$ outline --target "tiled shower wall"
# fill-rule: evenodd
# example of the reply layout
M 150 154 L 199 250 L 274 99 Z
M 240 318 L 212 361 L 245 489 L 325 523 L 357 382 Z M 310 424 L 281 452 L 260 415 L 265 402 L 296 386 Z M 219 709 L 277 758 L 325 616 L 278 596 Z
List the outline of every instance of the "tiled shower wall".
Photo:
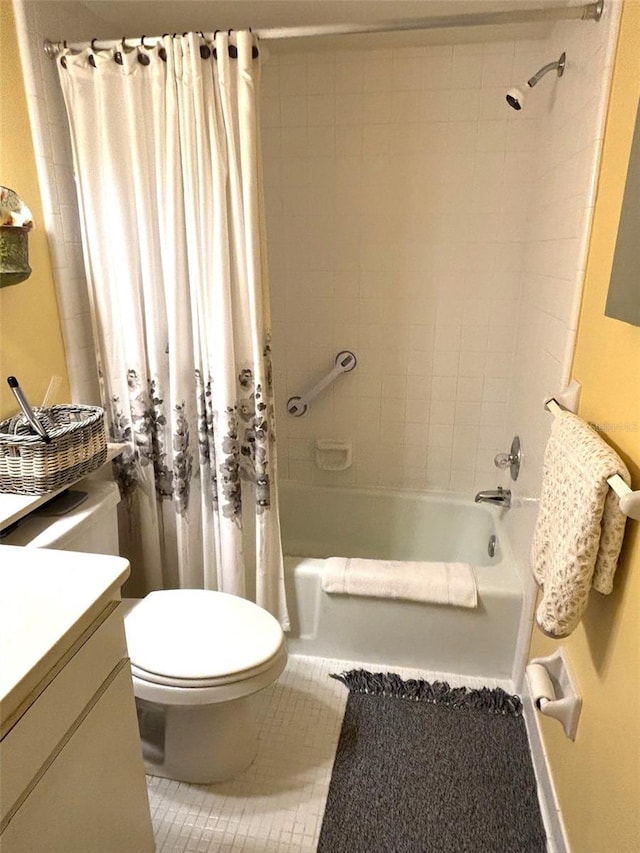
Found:
M 506 410 L 514 355 L 521 270 L 538 126 L 537 107 L 518 122 L 503 97 L 528 46 L 495 43 L 287 56 L 265 64 L 263 80 L 263 125 L 276 387 L 279 419 L 279 462 L 283 476 L 297 480 L 394 487 L 470 490 L 481 482 L 492 486 L 493 455 L 504 448 Z M 286 415 L 286 398 L 301 392 L 331 368 L 335 354 L 343 348 L 356 352 L 358 368 L 341 378 L 299 419 Z M 329 473 L 314 466 L 315 439 L 342 438 L 353 444 L 353 466 L 345 472 Z
M 520 315 L 508 416 L 509 436 L 520 433 L 525 454 L 521 477 L 515 487 L 520 494 L 539 495 L 543 454 L 552 418 L 543 408 L 545 398 L 560 391 L 569 382 L 593 208 L 596 196 L 598 168 L 621 9 L 620 3 L 607 0 L 601 22 L 578 25 L 566 22 L 556 25 L 548 45 L 538 56 L 539 64 L 567 52 L 567 70 L 557 85 L 544 88 L 544 117 L 541 121 L 522 272 Z
M 469 492 L 507 480 L 493 465 L 494 454 L 508 448 L 514 433 L 521 432 L 526 454 L 520 494 L 537 494 L 549 422 L 541 407 L 544 395 L 556 392 L 568 378 L 617 21 L 618 8 L 610 3 L 603 21 L 559 24 L 545 40 L 284 56 L 265 64 L 263 82 L 263 125 L 281 473 L 287 478 L 311 482 Z M 340 349 L 352 349 L 359 359 L 356 370 L 341 377 L 300 419 L 287 416 L 285 404 L 327 372 Z M 529 96 L 522 112 L 510 111 L 504 100 L 505 91 L 560 55 L 566 49 L 569 63 L 563 80 L 550 73 Z M 345 472 L 323 472 L 314 463 L 315 439 L 347 439 L 353 446 L 353 466 Z

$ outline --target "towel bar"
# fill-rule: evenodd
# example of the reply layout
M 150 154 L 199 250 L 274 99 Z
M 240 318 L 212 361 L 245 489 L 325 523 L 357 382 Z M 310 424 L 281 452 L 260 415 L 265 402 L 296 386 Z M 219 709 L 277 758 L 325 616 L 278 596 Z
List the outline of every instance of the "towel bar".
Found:
M 618 474 L 616 474 L 606 480 L 610 487 L 620 499 L 620 510 L 627 516 L 636 520 L 640 520 L 640 490 L 633 491 Z M 545 401 L 545 408 L 556 417 L 563 411 L 556 399 L 552 397 Z

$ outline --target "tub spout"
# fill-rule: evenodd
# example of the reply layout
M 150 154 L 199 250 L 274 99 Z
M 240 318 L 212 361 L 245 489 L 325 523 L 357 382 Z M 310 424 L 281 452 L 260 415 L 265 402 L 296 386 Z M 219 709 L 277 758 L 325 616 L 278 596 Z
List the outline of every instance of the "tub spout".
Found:
M 506 490 L 499 486 L 496 490 L 487 490 L 478 492 L 475 497 L 475 502 L 484 502 L 508 508 L 511 506 L 511 491 L 507 489 Z

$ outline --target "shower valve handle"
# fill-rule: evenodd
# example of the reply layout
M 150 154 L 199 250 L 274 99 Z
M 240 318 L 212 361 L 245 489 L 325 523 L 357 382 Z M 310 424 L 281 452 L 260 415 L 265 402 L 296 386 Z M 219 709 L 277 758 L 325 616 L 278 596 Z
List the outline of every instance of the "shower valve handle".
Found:
M 521 446 L 519 437 L 515 435 L 509 453 L 498 453 L 493 460 L 496 467 L 502 469 L 509 468 L 512 481 L 517 481 L 519 473 L 522 457 Z

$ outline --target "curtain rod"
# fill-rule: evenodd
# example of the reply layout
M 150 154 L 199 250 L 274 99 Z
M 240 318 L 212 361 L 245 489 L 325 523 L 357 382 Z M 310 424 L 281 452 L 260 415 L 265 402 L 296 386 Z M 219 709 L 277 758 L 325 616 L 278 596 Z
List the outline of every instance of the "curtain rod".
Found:
M 386 32 L 452 28 L 457 27 L 498 25 L 543 22 L 566 20 L 592 20 L 599 21 L 603 13 L 604 0 L 580 6 L 527 9 L 516 9 L 506 11 L 439 16 L 428 18 L 415 18 L 366 24 L 342 24 L 256 29 L 256 33 L 261 40 L 323 36 L 379 33 Z
M 590 20 L 599 21 L 603 12 L 604 0 L 579 6 L 557 7 L 464 14 L 426 18 L 414 18 L 366 24 L 339 24 L 273 28 L 260 28 L 252 30 L 259 39 L 264 41 L 297 38 L 366 34 L 400 31 L 439 29 L 459 27 L 530 23 L 569 20 Z M 139 46 L 152 47 L 163 37 L 140 37 L 102 41 L 94 38 L 91 43 L 95 50 L 108 49 L 120 45 L 131 48 Z M 43 49 L 51 59 L 64 49 L 79 50 L 86 48 L 86 43 L 52 42 L 45 39 Z M 208 33 L 204 35 L 209 40 L 213 39 L 215 33 Z

